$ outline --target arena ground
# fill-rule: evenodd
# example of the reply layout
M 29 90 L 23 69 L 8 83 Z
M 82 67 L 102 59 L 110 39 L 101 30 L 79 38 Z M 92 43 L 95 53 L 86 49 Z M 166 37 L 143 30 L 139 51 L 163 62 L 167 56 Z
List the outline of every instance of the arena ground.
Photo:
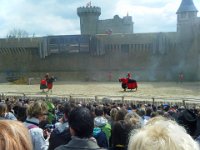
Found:
M 137 98 L 142 97 L 146 97 L 150 99 L 154 97 L 158 99 L 160 98 L 173 99 L 179 98 L 177 99 L 196 99 L 200 101 L 200 82 L 186 82 L 182 83 L 168 82 L 139 82 L 138 85 L 138 89 L 137 91 L 133 90 L 133 91 L 128 90 L 124 92 L 119 82 L 66 82 L 56 81 L 58 82 L 54 82 L 53 91 L 52 93 L 42 93 L 40 89 L 39 88 L 39 84 L 29 85 L 16 85 L 9 83 L 1 83 L 0 86 L 0 93 L 8 94 L 19 94 L 23 93 L 26 95 L 30 94 L 33 95 L 39 95 L 60 96 L 64 96 L 62 95 L 70 96 L 68 95 L 87 97 L 93 97 L 97 96 L 106 97 L 135 97 Z

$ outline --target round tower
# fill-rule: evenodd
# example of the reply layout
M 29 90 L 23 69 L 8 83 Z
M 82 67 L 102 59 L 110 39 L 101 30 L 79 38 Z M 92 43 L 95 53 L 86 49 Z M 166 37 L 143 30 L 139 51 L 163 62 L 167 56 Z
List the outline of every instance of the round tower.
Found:
M 80 24 L 81 34 L 85 34 L 94 35 L 97 33 L 98 25 L 98 23 L 99 17 L 101 13 L 101 9 L 100 7 L 90 6 L 88 7 L 81 7 L 77 8 L 77 13 L 80 18 Z

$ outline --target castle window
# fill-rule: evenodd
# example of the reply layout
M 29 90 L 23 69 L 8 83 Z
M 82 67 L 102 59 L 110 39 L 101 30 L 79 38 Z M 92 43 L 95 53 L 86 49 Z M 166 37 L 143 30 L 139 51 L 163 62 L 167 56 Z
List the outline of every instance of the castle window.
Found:
M 113 45 L 114 51 L 116 49 L 116 45 Z
M 186 12 L 184 12 L 180 14 L 181 18 L 186 18 L 187 15 Z
M 110 49 L 110 45 L 108 43 L 107 48 L 108 51 Z
M 131 49 L 133 49 L 133 44 L 131 44 Z
M 141 50 L 144 50 L 144 44 L 141 44 Z
M 50 38 L 49 40 L 49 44 L 58 44 L 58 42 L 56 38 Z
M 125 53 L 129 53 L 129 45 L 127 44 L 122 44 L 121 47 L 121 52 Z
M 110 49 L 112 50 L 113 49 L 113 45 L 110 45 Z

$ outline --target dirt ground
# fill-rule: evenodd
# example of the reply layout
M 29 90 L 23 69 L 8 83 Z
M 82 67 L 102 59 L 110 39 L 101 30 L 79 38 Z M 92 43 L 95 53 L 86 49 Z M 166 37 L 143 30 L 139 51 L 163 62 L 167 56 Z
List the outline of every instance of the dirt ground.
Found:
M 188 99 L 192 98 L 200 100 L 200 82 L 186 82 L 182 83 L 168 82 L 139 82 L 138 85 L 138 89 L 137 91 L 133 90 L 133 91 L 128 90 L 124 92 L 119 82 L 106 82 L 108 83 L 102 82 L 66 82 L 56 81 L 58 82 L 54 82 L 53 91 L 54 92 L 48 94 L 52 96 L 70 95 L 91 96 L 91 97 L 98 96 L 102 96 L 107 97 L 111 96 L 113 97 L 117 96 L 134 97 L 148 97 L 150 98 L 155 97 L 159 98 L 160 97 L 175 98 Z M 39 88 L 39 84 L 31 85 L 16 85 L 8 83 L 3 83 L 5 84 L 0 84 L 0 94 L 3 93 L 5 94 L 9 92 L 11 94 L 23 93 L 27 94 L 38 95 L 46 95 L 46 93 L 42 93 L 40 89 Z

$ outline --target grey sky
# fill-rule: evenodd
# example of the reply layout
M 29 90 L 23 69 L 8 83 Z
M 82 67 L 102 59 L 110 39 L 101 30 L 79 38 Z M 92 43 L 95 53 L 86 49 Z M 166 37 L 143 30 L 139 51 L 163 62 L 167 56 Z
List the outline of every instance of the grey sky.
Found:
M 35 34 L 35 36 L 58 35 L 65 35 L 80 34 L 79 18 L 76 13 L 76 9 L 81 6 L 85 6 L 90 0 L 0 0 L 0 38 L 4 38 L 10 30 L 15 29 L 21 29 L 27 31 L 30 35 Z M 128 12 L 128 14 L 133 17 L 134 25 L 134 32 L 138 33 L 143 32 L 161 32 L 176 31 L 176 12 L 182 0 L 91 0 L 92 5 L 101 7 L 102 12 L 100 18 L 101 20 L 106 19 L 113 18 L 114 15 L 118 15 L 121 17 L 126 16 Z M 200 11 L 200 0 L 193 0 L 196 7 Z

